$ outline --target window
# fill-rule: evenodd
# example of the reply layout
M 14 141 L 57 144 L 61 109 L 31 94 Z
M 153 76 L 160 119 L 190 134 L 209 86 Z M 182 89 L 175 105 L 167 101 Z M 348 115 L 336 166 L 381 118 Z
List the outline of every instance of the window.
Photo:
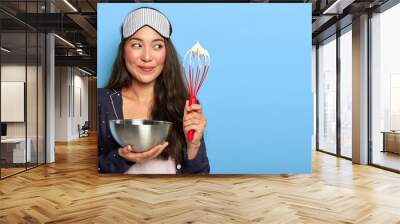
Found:
M 319 45 L 318 50 L 318 113 L 318 149 L 332 153 L 336 153 L 336 40 L 336 36 L 331 36 L 326 42 Z
M 372 57 L 371 86 L 371 117 L 372 123 L 371 127 L 372 147 L 372 153 L 371 155 L 373 164 L 393 169 L 400 170 L 400 83 L 400 65 L 399 61 L 400 55 L 400 34 L 398 31 L 398 21 L 400 21 L 400 4 L 397 5 L 387 10 L 382 13 L 373 15 L 371 22 Z
M 352 158 L 352 34 L 351 25 L 349 27 L 343 30 L 340 39 L 340 123 L 340 154 L 345 157 Z

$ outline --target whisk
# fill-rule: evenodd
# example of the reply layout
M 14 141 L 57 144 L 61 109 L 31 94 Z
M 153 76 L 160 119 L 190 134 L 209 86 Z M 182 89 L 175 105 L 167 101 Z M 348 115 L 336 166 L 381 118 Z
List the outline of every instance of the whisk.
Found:
M 207 75 L 210 64 L 210 57 L 208 51 L 202 47 L 198 41 L 197 41 L 192 48 L 187 51 L 184 57 L 183 68 L 184 66 L 184 72 L 189 93 L 189 105 L 195 104 L 197 101 L 196 97 Z M 187 139 L 191 142 L 194 136 L 194 130 L 189 130 L 187 133 Z

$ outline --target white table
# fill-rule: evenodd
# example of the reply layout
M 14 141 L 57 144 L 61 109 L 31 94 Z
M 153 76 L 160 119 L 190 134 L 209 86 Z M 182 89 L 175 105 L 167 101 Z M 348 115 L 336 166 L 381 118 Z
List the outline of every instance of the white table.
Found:
M 31 162 L 31 148 L 32 142 L 30 138 L 27 138 L 25 143 L 25 138 L 7 138 L 5 139 L 1 139 L 1 144 L 4 145 L 12 145 L 13 147 L 13 163 L 20 163 Z M 25 148 L 26 142 L 28 143 L 25 152 Z

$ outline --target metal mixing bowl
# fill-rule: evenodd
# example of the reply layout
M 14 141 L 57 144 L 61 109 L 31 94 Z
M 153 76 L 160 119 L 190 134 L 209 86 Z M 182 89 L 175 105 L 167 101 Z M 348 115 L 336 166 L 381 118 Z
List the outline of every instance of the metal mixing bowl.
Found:
M 110 120 L 109 123 L 111 133 L 114 138 L 122 147 L 126 145 L 131 144 L 134 152 L 143 152 L 148 150 L 155 146 L 164 142 L 167 138 L 172 128 L 173 123 L 166 121 L 146 120 L 128 119 L 123 120 Z

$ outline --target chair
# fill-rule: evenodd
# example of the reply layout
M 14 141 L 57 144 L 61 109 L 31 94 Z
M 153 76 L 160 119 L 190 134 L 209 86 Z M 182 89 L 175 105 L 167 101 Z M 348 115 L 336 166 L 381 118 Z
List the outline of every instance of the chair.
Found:
M 85 121 L 85 122 L 81 127 L 78 123 L 78 128 L 79 138 L 84 137 L 90 136 L 89 135 L 90 124 L 89 121 Z

